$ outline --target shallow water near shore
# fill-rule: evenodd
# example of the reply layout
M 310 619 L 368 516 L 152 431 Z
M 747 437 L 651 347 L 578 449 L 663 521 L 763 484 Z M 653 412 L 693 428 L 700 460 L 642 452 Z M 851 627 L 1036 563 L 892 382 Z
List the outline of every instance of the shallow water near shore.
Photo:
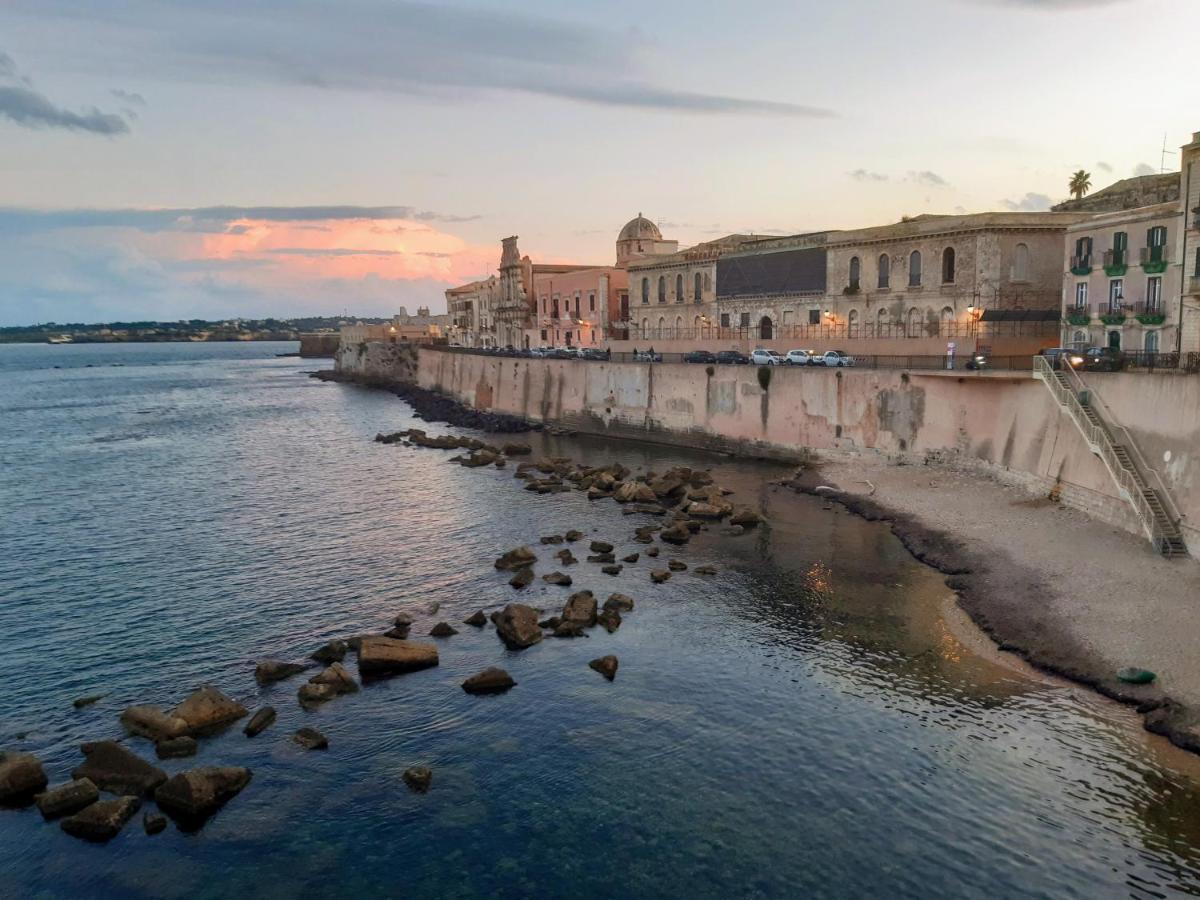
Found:
M 329 362 L 273 357 L 295 344 L 0 347 L 0 620 L 9 677 L 0 711 L 0 747 L 38 753 L 56 784 L 79 762 L 79 741 L 120 736 L 117 715 L 128 703 L 171 703 L 210 681 L 251 706 L 275 704 L 280 721 L 252 741 L 237 728 L 203 741 L 197 758 L 160 763 L 170 773 L 197 765 L 250 765 L 253 782 L 198 833 L 145 836 L 137 819 L 106 847 L 81 844 L 30 810 L 0 812 L 0 895 L 56 897 L 391 896 L 1152 896 L 1200 894 L 1200 786 L 1188 767 L 1132 727 L 1130 714 L 1078 687 L 1029 676 L 975 650 L 946 614 L 943 578 L 912 559 L 885 528 L 768 484 L 787 470 L 655 446 L 527 435 L 536 452 L 660 471 L 675 463 L 707 467 L 769 523 L 738 539 L 711 532 L 608 577 L 586 561 L 567 568 L 576 585 L 514 591 L 490 563 L 502 551 L 526 542 L 540 554 L 539 576 L 556 562 L 537 537 L 576 528 L 617 545 L 618 556 L 647 548 L 632 541 L 634 526 L 653 520 L 577 493 L 539 496 L 521 490 L 510 469 L 466 469 L 447 463 L 453 452 L 374 444 L 374 433 L 421 425 L 394 395 L 306 377 Z M 400 610 L 415 614 L 414 640 L 445 619 L 461 633 L 439 641 L 440 667 L 379 682 L 308 713 L 294 701 L 301 678 L 260 690 L 251 674 L 257 657 L 302 658 L 329 638 L 384 630 Z M 579 588 L 630 594 L 638 604 L 618 631 L 506 652 L 493 631 L 457 624 L 474 610 L 518 599 L 552 611 Z M 467 697 L 459 682 L 489 664 L 506 667 L 519 686 L 499 697 Z M 287 740 L 303 724 L 327 733 L 330 750 L 305 754 Z M 409 793 L 399 774 L 420 763 L 435 772 L 428 795 Z M 588 660 L 612 652 L 621 659 L 614 683 L 587 669 Z M 654 586 L 648 572 L 675 557 L 691 567 Z M 72 699 L 104 693 L 99 704 L 75 711 Z M 153 747 L 135 738 L 129 746 L 153 759 Z M 709 579 L 691 570 L 706 563 L 721 570 Z

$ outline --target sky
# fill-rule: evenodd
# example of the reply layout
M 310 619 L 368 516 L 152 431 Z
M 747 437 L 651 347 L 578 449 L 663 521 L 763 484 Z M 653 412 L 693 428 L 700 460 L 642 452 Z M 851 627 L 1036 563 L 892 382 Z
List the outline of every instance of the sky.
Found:
M 1045 208 L 1063 198 L 1071 171 L 1086 168 L 1096 189 L 1123 177 L 1160 170 L 1163 144 L 1176 151 L 1200 125 L 1196 0 L 763 0 L 753 3 L 524 0 L 420 3 L 378 0 L 6 0 L 0 6 L 0 326 L 55 322 L 316 315 L 392 315 L 400 306 L 444 308 L 444 289 L 495 271 L 501 237 L 519 234 L 521 251 L 540 261 L 611 265 L 619 227 L 641 211 L 683 246 L 734 232 L 777 234 L 882 224 L 920 213 Z

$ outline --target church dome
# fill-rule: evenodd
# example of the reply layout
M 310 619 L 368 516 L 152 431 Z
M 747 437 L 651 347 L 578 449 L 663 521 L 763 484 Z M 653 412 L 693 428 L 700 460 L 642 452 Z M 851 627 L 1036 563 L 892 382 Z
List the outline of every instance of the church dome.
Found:
M 628 222 L 621 230 L 618 237 L 618 241 L 645 240 L 662 241 L 662 235 L 658 227 L 639 213 L 637 217 Z

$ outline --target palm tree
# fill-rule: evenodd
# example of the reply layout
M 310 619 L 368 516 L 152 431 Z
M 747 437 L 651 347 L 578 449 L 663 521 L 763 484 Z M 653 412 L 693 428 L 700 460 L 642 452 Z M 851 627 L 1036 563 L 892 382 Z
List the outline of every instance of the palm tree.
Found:
M 1091 187 L 1090 174 L 1084 170 L 1080 169 L 1072 175 L 1069 184 L 1069 191 L 1077 200 L 1081 198 L 1090 191 Z

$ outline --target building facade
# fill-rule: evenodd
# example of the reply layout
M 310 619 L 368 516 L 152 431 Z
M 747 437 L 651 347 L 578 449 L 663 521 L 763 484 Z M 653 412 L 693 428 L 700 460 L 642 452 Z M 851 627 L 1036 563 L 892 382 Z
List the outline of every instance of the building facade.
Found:
M 1188 354 L 1200 353 L 1200 132 L 1195 132 L 1190 143 L 1181 149 L 1181 193 L 1180 202 L 1184 217 L 1179 243 L 1179 259 L 1183 267 L 1180 309 L 1180 350 Z
M 495 346 L 495 330 L 493 316 L 493 302 L 498 293 L 499 279 L 494 275 L 486 279 L 449 289 L 445 293 L 450 324 L 447 335 L 451 344 L 467 347 L 485 348 Z

